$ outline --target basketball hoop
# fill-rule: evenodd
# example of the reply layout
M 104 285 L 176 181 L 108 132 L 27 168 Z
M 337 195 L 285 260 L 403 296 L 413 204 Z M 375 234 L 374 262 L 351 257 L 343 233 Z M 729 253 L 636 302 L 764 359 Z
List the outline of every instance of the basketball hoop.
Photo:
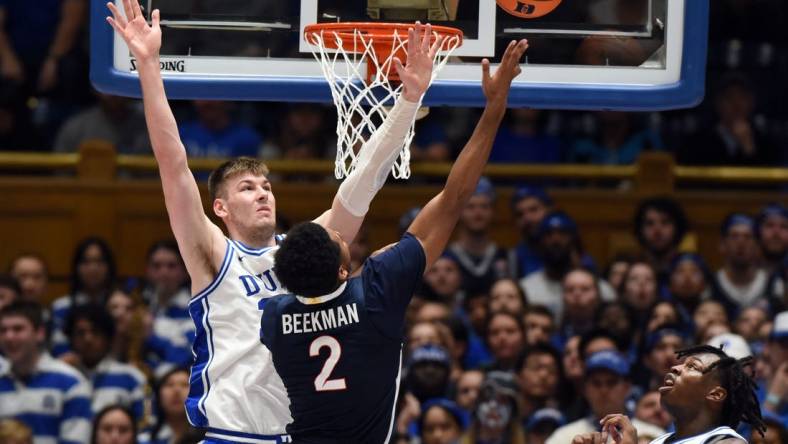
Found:
M 355 166 L 356 152 L 384 119 L 387 112 L 387 106 L 393 103 L 403 91 L 393 60 L 396 56 L 405 66 L 407 57 L 408 29 L 415 28 L 413 24 L 387 23 L 345 22 L 341 23 L 321 23 L 306 26 L 304 33 L 331 89 L 338 116 L 336 131 L 337 137 L 337 153 L 335 165 L 335 176 L 340 179 L 348 175 Z M 462 43 L 463 33 L 459 29 L 442 26 L 432 26 L 431 43 L 441 36 L 445 38 L 433 62 L 432 82 L 447 62 L 450 55 Z M 393 177 L 406 179 L 410 176 L 409 161 L 409 147 L 414 135 L 415 117 L 409 129 L 398 160 L 392 169 Z M 366 61 L 366 72 L 362 69 Z

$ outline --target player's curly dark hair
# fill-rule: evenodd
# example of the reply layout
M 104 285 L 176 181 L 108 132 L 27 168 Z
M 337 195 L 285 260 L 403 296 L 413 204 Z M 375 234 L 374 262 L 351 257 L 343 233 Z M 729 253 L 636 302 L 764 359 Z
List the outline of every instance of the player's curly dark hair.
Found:
M 676 352 L 678 359 L 694 355 L 708 353 L 716 355 L 720 358 L 705 369 L 704 373 L 716 372 L 722 387 L 729 393 L 724 402 L 721 414 L 721 424 L 736 429 L 741 421 L 749 424 L 762 435 L 766 432 L 766 427 L 761 416 L 760 406 L 756 394 L 756 385 L 750 375 L 744 368 L 753 364 L 752 357 L 738 359 L 728 356 L 721 348 L 717 348 L 710 345 L 699 345 L 680 350 Z
M 333 241 L 326 230 L 318 224 L 311 222 L 307 222 L 296 225 L 291 229 L 275 254 L 275 262 L 274 271 L 281 284 L 292 293 L 300 296 L 313 297 L 328 294 L 335 290 L 339 285 L 337 273 L 341 264 L 340 249 L 339 245 Z

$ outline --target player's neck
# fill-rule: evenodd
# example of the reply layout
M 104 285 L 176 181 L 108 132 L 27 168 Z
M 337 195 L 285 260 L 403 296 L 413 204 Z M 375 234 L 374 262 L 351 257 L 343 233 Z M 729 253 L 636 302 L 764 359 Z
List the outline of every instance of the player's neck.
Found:
M 713 418 L 709 411 L 701 410 L 690 410 L 678 415 L 674 415 L 675 418 L 681 418 L 681 421 L 675 421 L 675 432 L 673 436 L 673 441 L 690 437 L 703 433 L 719 426 L 718 418 Z
M 230 231 L 230 236 L 232 240 L 242 243 L 246 248 L 258 249 L 276 246 L 275 232 L 272 231 L 268 232 L 243 233 L 233 230 Z

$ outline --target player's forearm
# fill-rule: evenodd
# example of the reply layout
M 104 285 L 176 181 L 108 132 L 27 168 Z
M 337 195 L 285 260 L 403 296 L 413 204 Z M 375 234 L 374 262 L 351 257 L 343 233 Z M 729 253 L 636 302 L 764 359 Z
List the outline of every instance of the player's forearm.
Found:
M 152 57 L 144 60 L 138 60 L 138 69 L 143 95 L 144 112 L 151 144 L 160 170 L 171 168 L 183 168 L 186 164 L 186 152 L 180 139 L 177 124 L 167 99 L 159 67 L 159 57 Z
M 505 112 L 505 103 L 488 103 L 473 133 L 452 167 L 443 191 L 444 197 L 449 203 L 461 208 L 473 193 L 481 176 L 490 154 L 496 134 Z
M 56 31 L 48 56 L 52 58 L 58 59 L 66 55 L 73 47 L 80 29 L 83 24 L 85 15 L 86 5 L 84 0 L 68 0 L 63 3 L 61 10 L 61 19 Z

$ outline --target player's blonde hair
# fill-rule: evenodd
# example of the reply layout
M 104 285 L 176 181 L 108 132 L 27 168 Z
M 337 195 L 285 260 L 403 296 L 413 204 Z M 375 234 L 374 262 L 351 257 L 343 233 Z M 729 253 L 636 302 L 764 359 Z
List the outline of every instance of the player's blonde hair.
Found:
M 0 421 L 0 443 L 29 444 L 33 444 L 33 437 L 31 429 L 21 422 L 14 419 L 4 419 Z
M 222 187 L 228 178 L 243 173 L 251 173 L 258 176 L 261 175 L 266 177 L 269 173 L 269 169 L 263 161 L 249 157 L 239 157 L 223 163 L 211 173 L 208 180 L 209 192 L 212 201 L 218 197 L 223 191 Z

